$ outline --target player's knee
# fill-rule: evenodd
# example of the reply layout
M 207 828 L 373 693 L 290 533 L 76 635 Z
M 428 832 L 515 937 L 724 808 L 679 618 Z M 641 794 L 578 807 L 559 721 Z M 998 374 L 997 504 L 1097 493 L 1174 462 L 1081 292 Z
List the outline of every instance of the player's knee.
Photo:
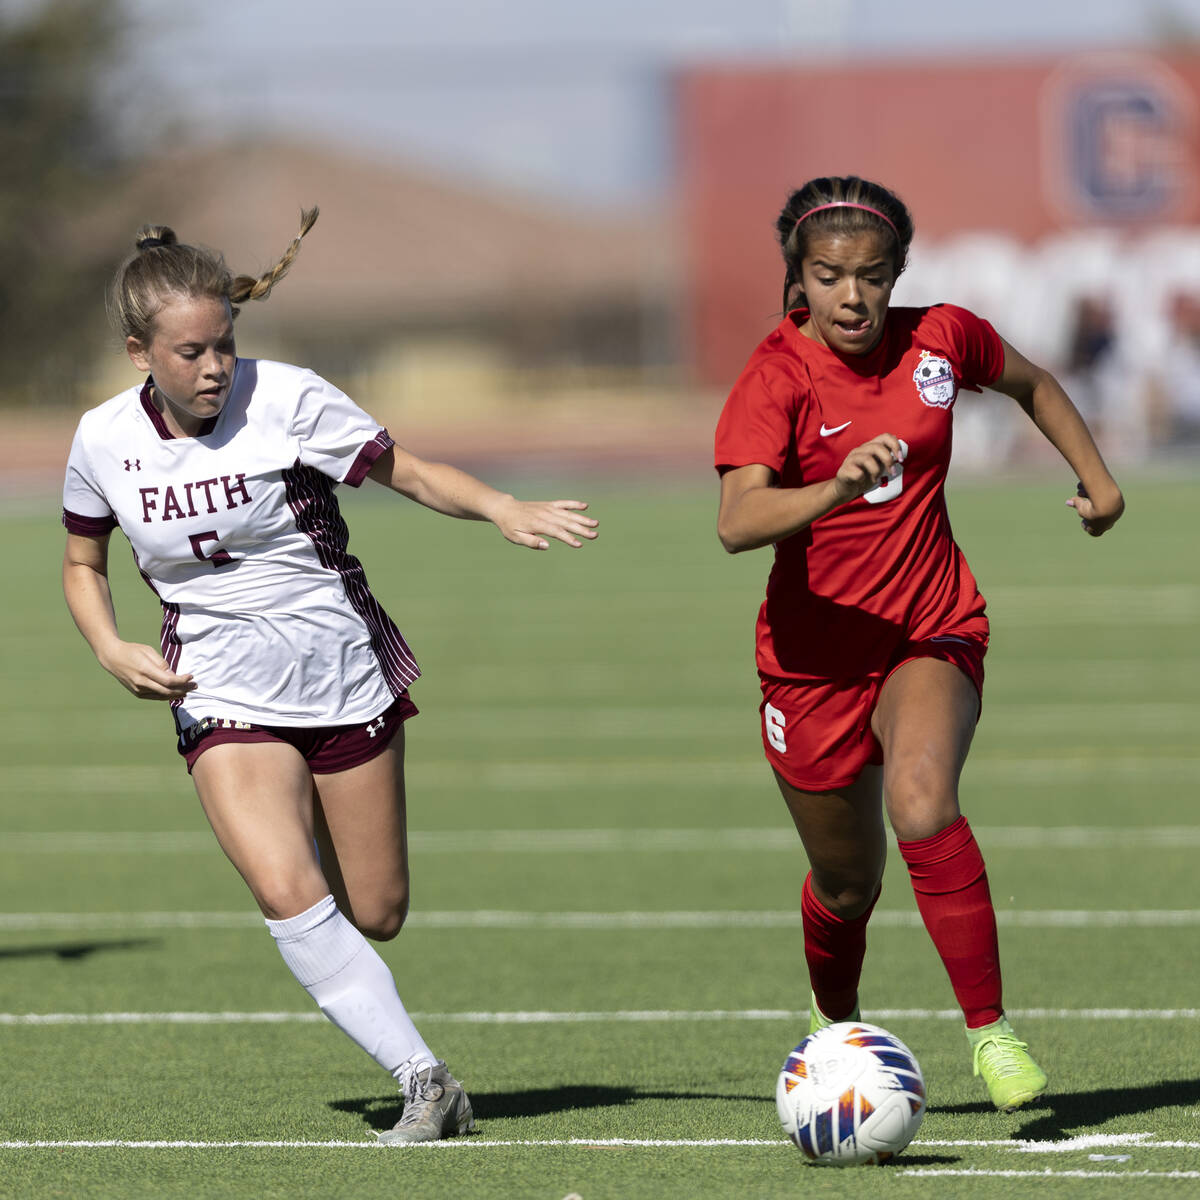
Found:
M 275 921 L 286 920 L 300 915 L 313 906 L 320 898 L 320 887 L 314 885 L 312 880 L 297 877 L 287 870 L 264 870 L 256 873 L 251 882 L 252 891 L 262 913 L 266 919 Z
M 934 835 L 955 821 L 959 814 L 956 780 L 942 772 L 915 770 L 899 770 L 888 776 L 884 786 L 889 820 L 897 837 L 903 841 L 916 840 Z
M 881 874 L 867 874 L 860 876 L 848 876 L 841 874 L 819 875 L 814 868 L 813 878 L 821 903 L 834 915 L 843 920 L 853 920 L 867 911 L 878 893 L 881 881 Z
M 889 818 L 897 839 L 905 842 L 925 839 L 934 836 L 953 823 L 960 814 L 957 797 L 954 791 L 915 791 L 889 802 Z
M 381 898 L 360 912 L 356 905 L 354 922 L 364 936 L 374 941 L 388 941 L 394 939 L 400 932 L 408 915 L 409 901 L 407 892 L 393 896 Z
M 836 900 L 837 907 L 833 910 L 837 916 L 846 921 L 855 920 L 868 910 L 880 889 L 877 882 L 868 888 L 859 888 L 843 891 Z

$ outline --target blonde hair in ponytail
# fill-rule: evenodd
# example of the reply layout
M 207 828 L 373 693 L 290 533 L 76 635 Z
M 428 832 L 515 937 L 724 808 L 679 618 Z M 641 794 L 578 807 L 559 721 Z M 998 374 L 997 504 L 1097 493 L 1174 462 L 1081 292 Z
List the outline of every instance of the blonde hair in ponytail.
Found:
M 169 226 L 147 225 L 137 231 L 134 253 L 119 267 L 109 291 L 107 306 L 111 321 L 122 335 L 148 346 L 153 338 L 154 319 L 170 297 L 211 296 L 228 300 L 234 317 L 245 300 L 265 300 L 290 268 L 299 251 L 301 243 L 319 216 L 318 206 L 302 211 L 299 232 L 274 266 L 259 276 L 240 275 L 234 278 L 219 251 L 182 244 Z
M 300 228 L 298 233 L 282 256 L 272 268 L 258 277 L 240 275 L 232 280 L 228 296 L 232 304 L 236 306 L 247 300 L 265 300 L 277 282 L 284 277 L 299 252 L 302 240 L 315 223 L 319 214 L 319 206 L 314 206 L 307 210 L 302 210 Z

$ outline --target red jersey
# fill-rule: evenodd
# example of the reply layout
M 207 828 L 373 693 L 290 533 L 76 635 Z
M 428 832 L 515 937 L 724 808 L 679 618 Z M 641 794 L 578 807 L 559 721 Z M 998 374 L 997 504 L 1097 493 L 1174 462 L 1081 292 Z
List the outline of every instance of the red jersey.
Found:
M 908 450 L 887 483 L 835 509 L 775 546 L 775 560 L 757 625 L 757 658 L 760 674 L 778 679 L 856 677 L 885 670 L 893 651 L 902 643 L 953 633 L 988 636 L 984 600 L 951 531 L 943 491 L 951 454 L 953 409 L 960 387 L 975 391 L 996 381 L 1003 368 L 1003 345 L 991 325 L 963 308 L 940 304 L 930 308 L 889 308 L 881 341 L 868 355 L 842 356 L 802 334 L 790 315 L 756 348 L 726 402 L 716 430 L 715 463 L 718 471 L 758 463 L 774 470 L 779 487 L 795 488 L 833 478 L 849 450 L 887 431 L 899 437 Z

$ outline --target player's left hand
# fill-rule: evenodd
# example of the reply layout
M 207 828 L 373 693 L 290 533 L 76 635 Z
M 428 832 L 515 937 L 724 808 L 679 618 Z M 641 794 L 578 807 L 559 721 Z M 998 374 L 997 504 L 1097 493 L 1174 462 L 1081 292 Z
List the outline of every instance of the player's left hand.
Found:
M 1077 483 L 1077 496 L 1067 500 L 1065 504 L 1074 508 L 1081 519 L 1081 526 L 1089 536 L 1099 537 L 1114 525 L 1121 516 L 1125 507 L 1124 499 L 1119 489 L 1114 488 L 1112 495 L 1099 500 L 1092 498 L 1082 483 Z
M 515 544 L 538 550 L 549 550 L 548 536 L 576 549 L 582 546 L 580 539 L 594 540 L 598 535 L 598 520 L 581 515 L 588 507 L 587 503 L 575 500 L 559 500 L 547 502 L 526 502 L 510 499 L 493 519 L 506 539 Z

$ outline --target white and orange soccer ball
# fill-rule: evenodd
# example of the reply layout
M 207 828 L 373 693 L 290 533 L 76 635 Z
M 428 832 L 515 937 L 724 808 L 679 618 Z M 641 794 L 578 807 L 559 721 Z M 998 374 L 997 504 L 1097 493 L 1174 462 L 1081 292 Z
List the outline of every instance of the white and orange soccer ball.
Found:
M 776 1091 L 777 1110 L 784 1130 L 811 1163 L 822 1165 L 844 1166 L 885 1163 L 909 1145 L 920 1125 L 927 1105 L 922 1073 L 914 1055 L 898 1038 L 877 1026 L 858 1021 L 837 1022 L 810 1035 L 791 1051 L 779 1075 Z

